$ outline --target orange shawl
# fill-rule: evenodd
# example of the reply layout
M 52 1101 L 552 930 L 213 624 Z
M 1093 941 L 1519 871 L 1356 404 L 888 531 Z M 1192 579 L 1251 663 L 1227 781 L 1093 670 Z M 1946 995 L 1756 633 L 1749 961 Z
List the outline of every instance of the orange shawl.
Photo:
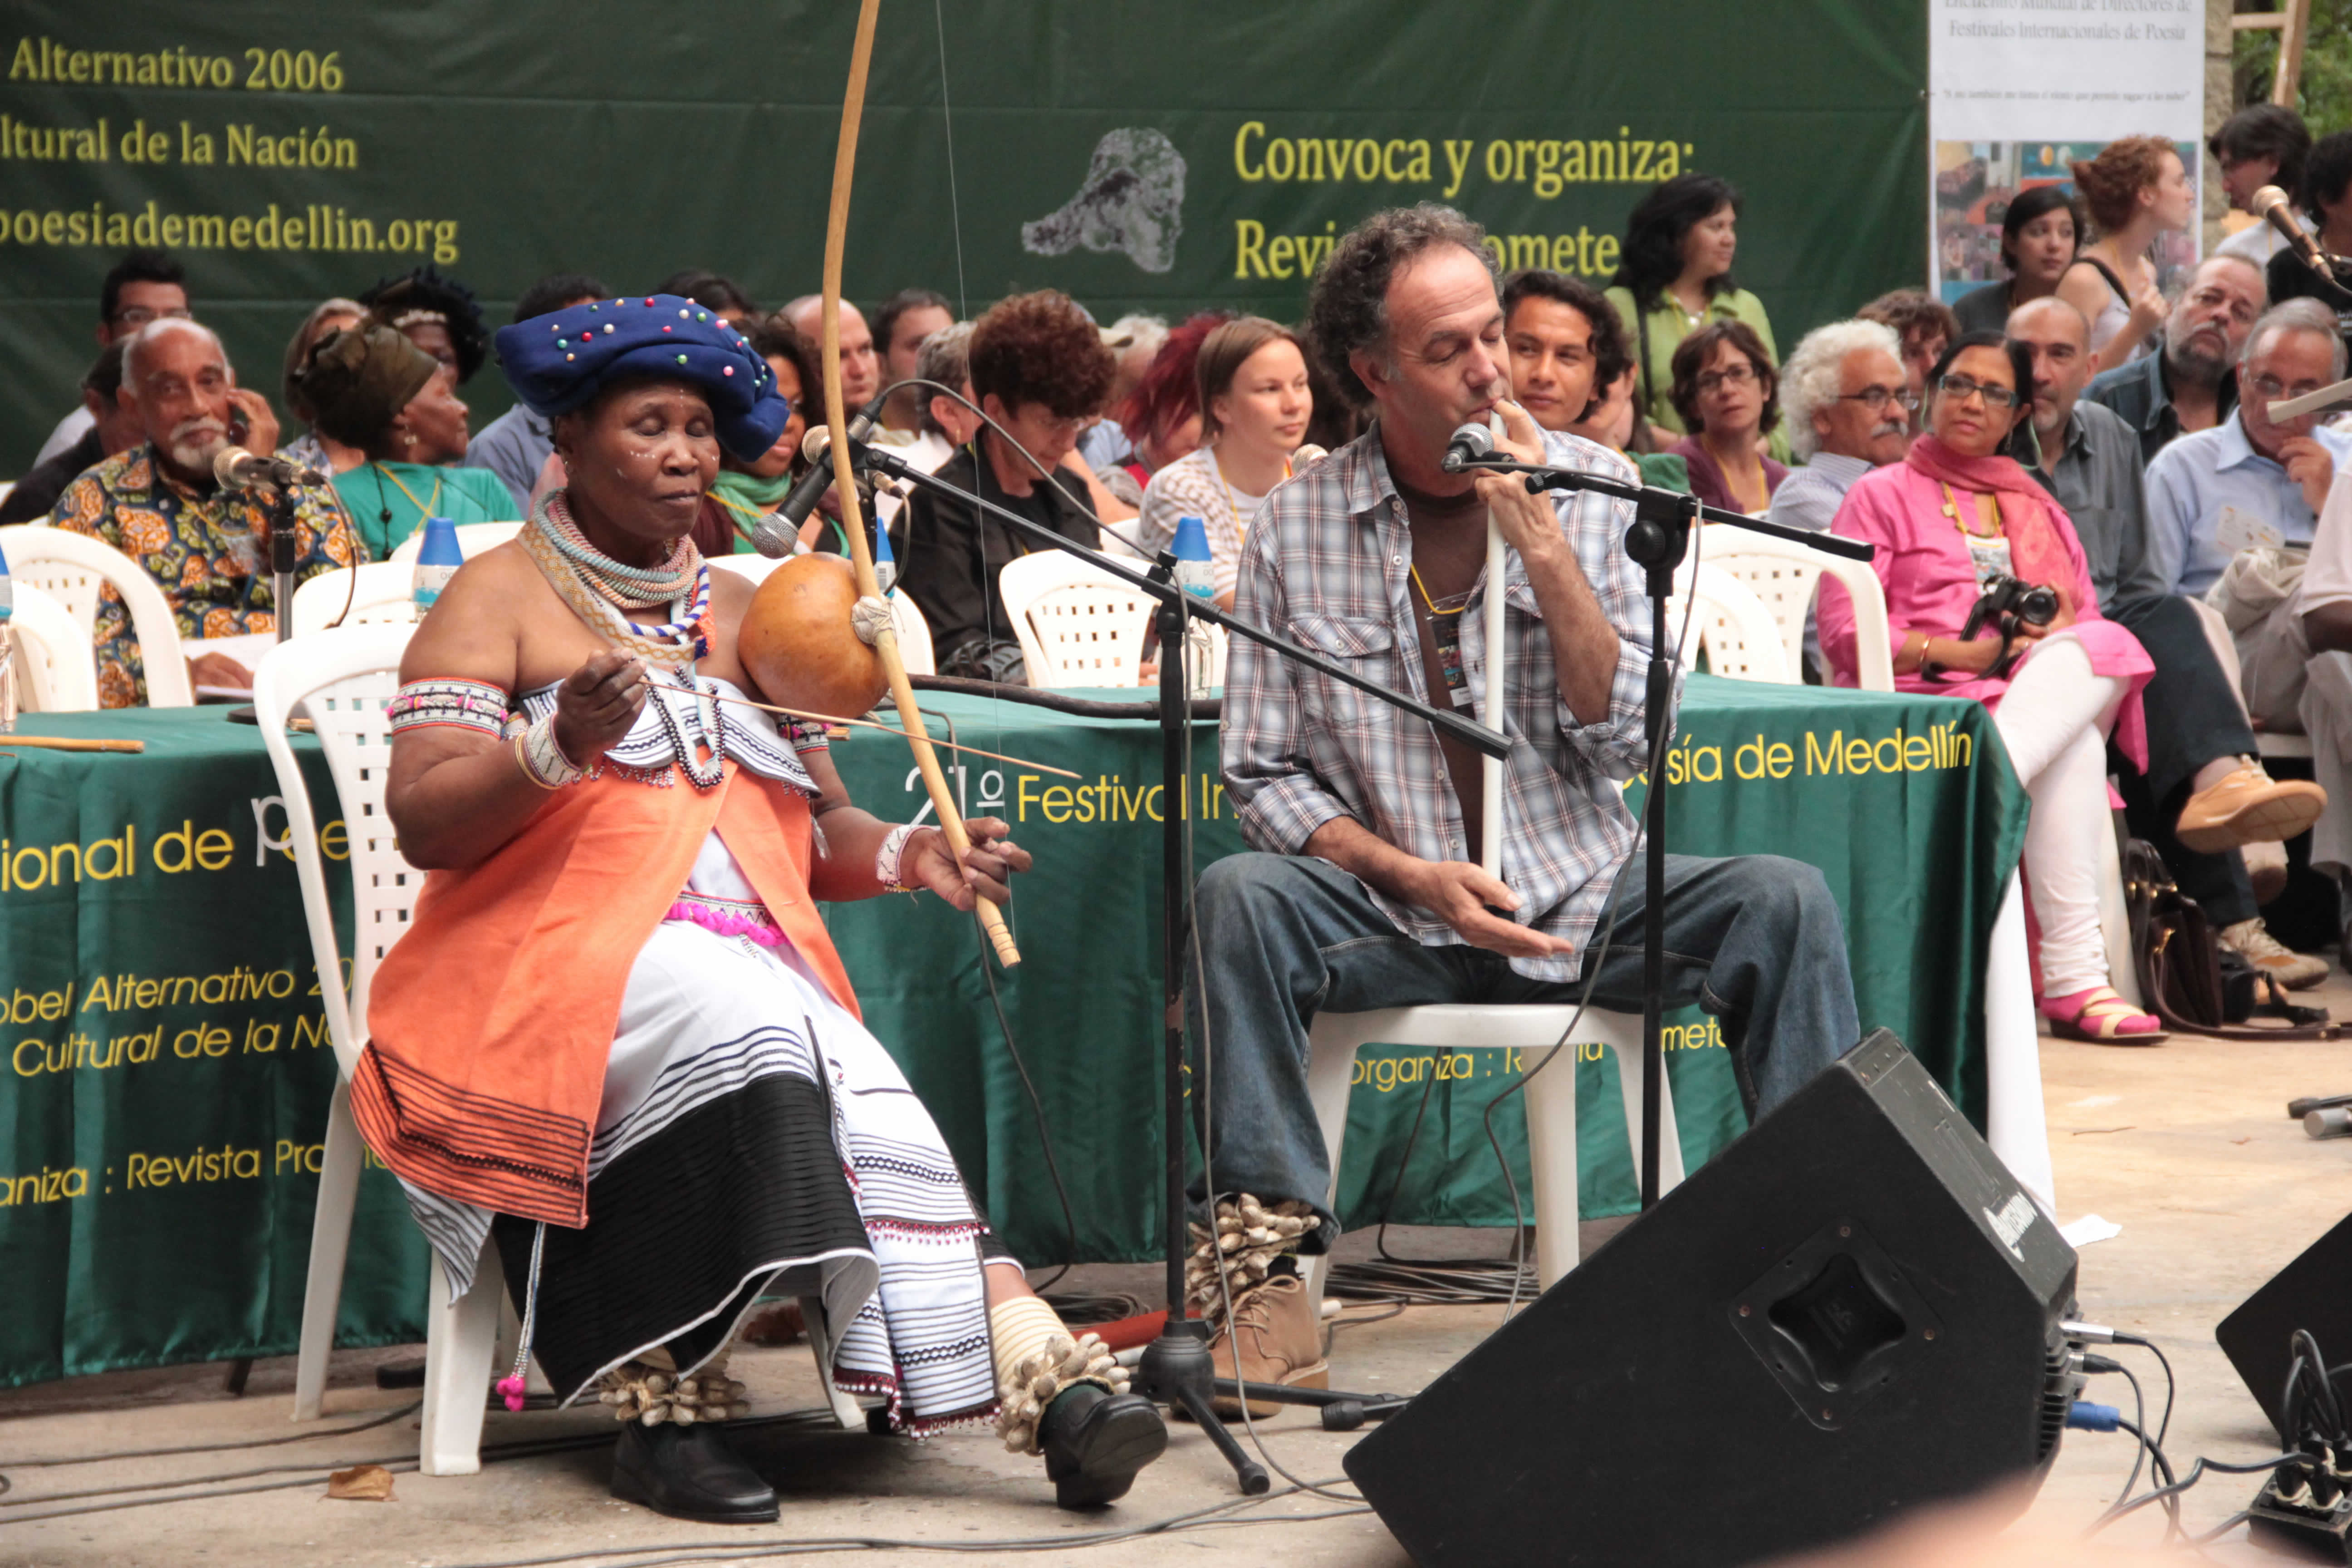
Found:
M 385 957 L 373 984 L 368 1042 L 352 1082 L 352 1110 L 367 1143 L 400 1176 L 437 1194 L 522 1217 L 578 1228 L 586 1223 L 587 1163 L 623 995 L 635 959 L 683 887 L 707 836 L 715 826 L 774 919 L 834 996 L 855 1015 L 858 1005 L 808 889 L 814 827 L 804 795 L 728 762 L 723 784 L 706 793 L 679 783 L 664 788 L 609 776 L 565 787 L 505 846 L 476 868 L 429 874 L 409 930 Z

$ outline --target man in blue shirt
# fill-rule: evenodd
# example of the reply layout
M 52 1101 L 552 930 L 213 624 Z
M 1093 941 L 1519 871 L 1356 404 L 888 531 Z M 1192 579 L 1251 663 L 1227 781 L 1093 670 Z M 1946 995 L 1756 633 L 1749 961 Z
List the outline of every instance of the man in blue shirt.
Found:
M 533 487 L 552 449 L 551 424 L 519 403 L 470 439 L 462 466 L 487 468 L 497 474 L 514 496 L 518 517 L 528 517 Z M 514 320 L 519 322 L 572 306 L 612 297 L 599 280 L 587 276 L 560 274 L 543 278 L 524 292 L 517 303 Z
M 2335 470 L 2352 449 L 2352 440 L 2319 426 L 2317 414 L 2278 422 L 2269 418 L 2268 405 L 2318 390 L 2342 376 L 2344 352 L 2331 313 L 2288 303 L 2268 311 L 2256 325 L 2238 373 L 2240 401 L 2235 416 L 2209 430 L 2182 437 L 2160 452 L 2147 472 L 2147 543 L 2139 581 L 2155 590 L 2204 597 L 2241 550 L 2265 542 L 2308 548 Z

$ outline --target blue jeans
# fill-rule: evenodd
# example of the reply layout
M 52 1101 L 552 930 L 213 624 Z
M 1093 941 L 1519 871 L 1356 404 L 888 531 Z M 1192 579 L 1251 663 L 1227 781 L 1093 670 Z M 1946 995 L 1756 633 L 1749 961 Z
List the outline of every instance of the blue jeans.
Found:
M 1188 1004 L 1195 1049 L 1201 1043 L 1204 995 L 1212 1059 L 1206 1108 L 1213 1113 L 1202 1134 L 1219 1192 L 1310 1201 L 1324 1222 L 1305 1249 L 1323 1252 L 1339 1231 L 1325 1203 L 1332 1175 L 1307 1088 L 1310 1021 L 1324 1007 L 1350 1012 L 1441 1003 L 1561 1005 L 1578 998 L 1590 971 L 1570 984 L 1518 977 L 1502 955 L 1464 945 L 1425 946 L 1397 930 L 1353 877 L 1321 859 L 1247 852 L 1215 862 L 1201 877 L 1194 902 L 1207 984 L 1197 969 L 1188 976 Z M 1859 1028 L 1840 913 L 1815 868 L 1779 857 L 1666 857 L 1665 1006 L 1699 1005 L 1720 1017 L 1750 1117 L 1769 1111 L 1858 1041 Z M 1645 901 L 1640 860 L 1627 864 L 1615 935 L 1591 994 L 1594 1006 L 1636 1014 L 1642 1009 Z M 1205 1201 L 1204 1183 L 1195 1178 L 1192 1198 Z

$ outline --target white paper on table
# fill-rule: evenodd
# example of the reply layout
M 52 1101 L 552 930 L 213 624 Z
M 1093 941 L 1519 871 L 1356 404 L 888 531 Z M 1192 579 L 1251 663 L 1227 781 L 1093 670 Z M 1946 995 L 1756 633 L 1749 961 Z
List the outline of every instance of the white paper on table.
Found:
M 2062 1237 L 2077 1249 L 2086 1246 L 2111 1238 L 2120 1234 L 2122 1226 L 2095 1214 L 2089 1214 L 2060 1227 Z

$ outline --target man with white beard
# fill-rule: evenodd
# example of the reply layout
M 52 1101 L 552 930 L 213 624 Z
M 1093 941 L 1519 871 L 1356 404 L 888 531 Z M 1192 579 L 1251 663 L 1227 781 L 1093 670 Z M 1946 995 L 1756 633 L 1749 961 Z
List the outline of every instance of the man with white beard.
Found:
M 145 441 L 83 473 L 67 487 L 49 516 L 52 525 L 98 538 L 137 561 L 162 586 L 184 639 L 207 639 L 275 631 L 277 607 L 268 563 L 269 508 L 254 489 L 224 489 L 213 479 L 212 460 L 226 446 L 268 454 L 278 445 L 278 423 L 264 398 L 238 386 L 219 339 L 210 330 L 184 318 L 160 318 L 141 328 L 129 342 L 119 400 L 144 430 Z M 297 582 L 360 560 L 356 539 L 330 487 L 296 489 Z M 124 604 L 111 596 L 100 602 L 93 632 L 102 707 L 136 706 L 146 700 L 144 665 Z M 251 676 L 244 662 L 211 652 L 190 662 L 194 683 L 229 688 L 249 687 Z

